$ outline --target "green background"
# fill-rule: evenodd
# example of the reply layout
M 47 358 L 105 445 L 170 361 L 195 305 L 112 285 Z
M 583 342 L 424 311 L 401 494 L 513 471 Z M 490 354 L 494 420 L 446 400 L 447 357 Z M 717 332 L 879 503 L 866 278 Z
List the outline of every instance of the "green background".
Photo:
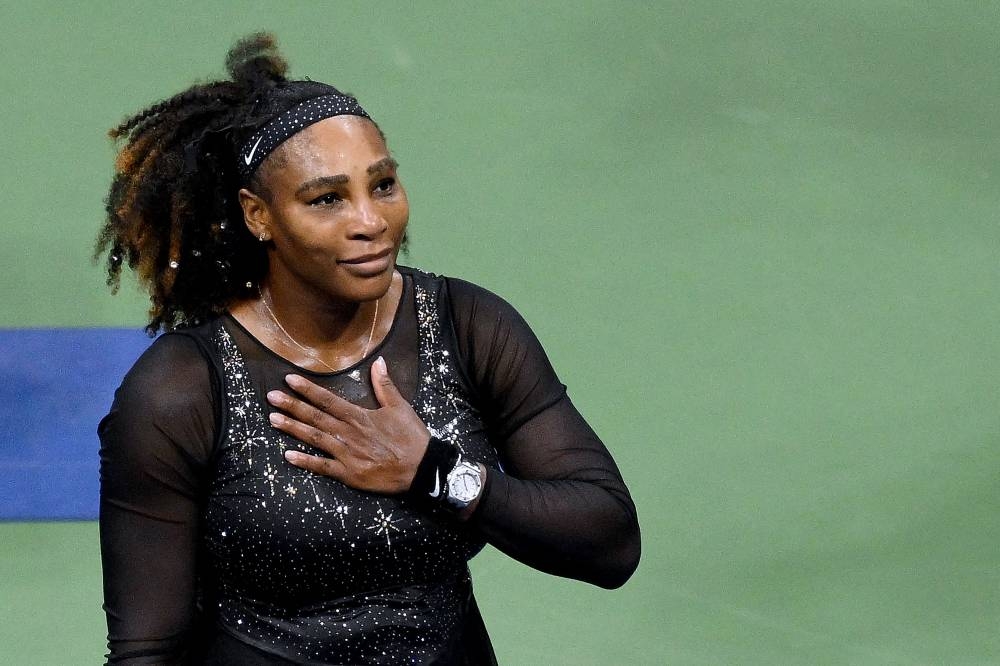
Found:
M 390 137 L 412 205 L 410 264 L 468 278 L 503 294 L 531 321 L 574 399 L 616 456 L 638 506 L 645 544 L 641 567 L 624 589 L 610 592 L 540 574 L 489 550 L 473 562 L 478 594 L 502 664 L 1000 664 L 1000 415 L 998 411 L 1000 259 L 998 133 L 1000 6 L 997 2 L 769 2 L 238 3 L 192 2 L 3 3 L 0 7 L 4 237 L 0 247 L 0 326 L 142 326 L 145 306 L 135 288 L 111 298 L 89 257 L 114 156 L 103 132 L 127 114 L 195 81 L 221 75 L 223 55 L 236 37 L 259 28 L 276 31 L 295 74 L 331 82 L 358 95 Z M 15 664 L 97 664 L 105 646 L 95 523 L 0 524 L 0 662 Z

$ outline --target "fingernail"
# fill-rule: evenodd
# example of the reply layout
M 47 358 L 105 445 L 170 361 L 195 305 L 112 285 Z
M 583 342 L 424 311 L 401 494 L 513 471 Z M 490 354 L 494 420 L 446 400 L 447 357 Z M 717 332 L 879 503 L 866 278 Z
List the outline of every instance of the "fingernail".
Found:
M 274 390 L 267 393 L 266 397 L 269 402 L 276 405 L 281 403 L 284 399 L 284 395 L 281 391 Z
M 385 374 L 387 373 L 386 363 L 383 357 L 379 356 L 374 363 L 380 373 Z
M 285 376 L 285 380 L 289 385 L 293 386 L 301 382 L 302 378 L 295 374 L 289 374 Z
M 284 454 L 285 459 L 292 464 L 302 461 L 304 457 L 302 453 L 292 450 L 287 450 Z
M 281 424 L 285 421 L 285 417 L 282 414 L 271 412 L 268 417 L 271 424 L 276 426 Z

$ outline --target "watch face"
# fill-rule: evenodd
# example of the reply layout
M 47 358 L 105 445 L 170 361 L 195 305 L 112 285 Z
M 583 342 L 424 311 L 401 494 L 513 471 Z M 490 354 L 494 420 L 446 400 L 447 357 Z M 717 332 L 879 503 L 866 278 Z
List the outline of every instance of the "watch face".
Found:
M 448 482 L 449 497 L 464 503 L 469 503 L 479 494 L 481 487 L 481 480 L 478 467 L 462 462 L 451 474 Z
M 463 497 L 474 496 L 478 489 L 478 480 L 468 473 L 462 473 L 456 480 L 457 491 L 456 494 Z

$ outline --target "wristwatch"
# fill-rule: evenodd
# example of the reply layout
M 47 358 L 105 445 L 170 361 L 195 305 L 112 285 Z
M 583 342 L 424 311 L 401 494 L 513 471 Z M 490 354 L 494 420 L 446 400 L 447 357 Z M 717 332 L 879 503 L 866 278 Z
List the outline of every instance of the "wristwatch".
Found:
M 445 499 L 448 506 L 456 512 L 460 512 L 468 507 L 479 495 L 482 490 L 483 484 L 482 474 L 479 465 L 463 460 L 460 456 L 453 468 L 447 475 L 446 480 L 447 493 Z

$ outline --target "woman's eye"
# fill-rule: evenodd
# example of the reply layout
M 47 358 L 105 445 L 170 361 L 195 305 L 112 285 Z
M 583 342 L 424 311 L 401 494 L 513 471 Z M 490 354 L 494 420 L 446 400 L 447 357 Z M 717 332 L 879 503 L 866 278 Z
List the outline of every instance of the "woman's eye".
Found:
M 331 205 L 341 200 L 341 198 L 338 194 L 334 193 L 328 193 L 316 198 L 309 203 L 312 205 Z
M 391 193 L 394 189 L 395 183 L 395 179 L 386 177 L 378 182 L 375 187 L 375 191 L 382 194 L 387 194 Z

